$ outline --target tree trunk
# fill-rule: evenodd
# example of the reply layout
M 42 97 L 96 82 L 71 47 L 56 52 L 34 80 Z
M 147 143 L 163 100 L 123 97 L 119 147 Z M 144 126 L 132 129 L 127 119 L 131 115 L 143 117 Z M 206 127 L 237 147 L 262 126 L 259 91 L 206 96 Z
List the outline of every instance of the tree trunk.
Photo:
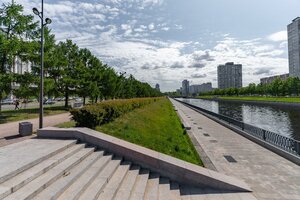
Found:
M 66 88 L 65 93 L 65 108 L 69 108 L 68 107 L 69 93 L 67 85 L 66 87 L 65 90 Z
M 96 96 L 95 102 L 96 104 L 98 100 L 98 96 Z
M 83 97 L 83 105 L 85 105 L 86 101 L 86 97 Z

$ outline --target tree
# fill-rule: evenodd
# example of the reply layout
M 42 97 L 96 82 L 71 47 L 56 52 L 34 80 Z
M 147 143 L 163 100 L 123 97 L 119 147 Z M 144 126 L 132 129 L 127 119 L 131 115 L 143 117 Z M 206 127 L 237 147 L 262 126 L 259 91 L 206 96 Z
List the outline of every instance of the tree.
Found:
M 76 79 L 76 67 L 79 62 L 78 52 L 79 50 L 78 46 L 75 44 L 70 40 L 66 40 L 66 42 L 60 42 L 56 48 L 54 53 L 57 59 L 57 61 L 53 67 L 51 71 L 52 75 L 52 77 L 55 81 L 56 87 L 57 88 L 59 92 L 63 93 L 65 97 L 65 107 L 68 107 L 69 95 L 73 93 L 71 92 L 75 92 L 77 80 Z
M 35 37 L 35 30 L 37 26 L 37 22 L 33 22 L 33 15 L 23 15 L 23 6 L 15 3 L 13 0 L 12 3 L 4 4 L 0 11 L 0 29 L 2 40 L 0 50 L 1 54 L 0 61 L 1 59 L 0 73 L 5 73 L 6 71 L 10 71 L 12 65 L 16 56 L 28 53 L 24 50 L 27 43 L 26 40 L 31 39 Z
M 10 93 L 11 89 L 11 83 L 13 80 L 12 74 L 8 73 L 2 74 L 4 73 L 0 73 L 0 112 L 2 109 L 2 102 L 3 98 L 7 96 Z
M 18 83 L 18 86 L 15 90 L 14 88 L 14 93 L 16 96 L 16 97 L 24 99 L 26 104 L 28 101 L 29 97 L 33 96 L 33 94 L 37 94 L 37 88 L 32 85 L 34 84 L 31 84 L 36 82 L 36 77 L 31 74 L 31 73 L 26 72 L 23 74 L 15 74 L 15 82 Z

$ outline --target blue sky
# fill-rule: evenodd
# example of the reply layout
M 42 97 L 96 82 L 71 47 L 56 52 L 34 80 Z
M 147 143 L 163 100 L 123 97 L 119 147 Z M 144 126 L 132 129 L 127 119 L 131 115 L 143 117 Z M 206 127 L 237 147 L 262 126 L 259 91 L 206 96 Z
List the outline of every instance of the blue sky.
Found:
M 45 15 L 52 18 L 53 23 L 50 27 L 56 35 L 58 41 L 71 39 L 83 48 L 87 47 L 105 63 L 109 64 L 118 71 L 125 71 L 129 74 L 133 74 L 137 79 L 147 82 L 153 86 L 159 82 L 162 91 L 170 91 L 179 88 L 183 79 L 189 79 L 194 85 L 206 82 L 212 82 L 213 86 L 217 86 L 217 65 L 232 61 L 233 62 L 243 64 L 243 84 L 246 85 L 252 82 L 258 83 L 261 77 L 269 76 L 288 72 L 286 25 L 300 14 L 300 0 L 211 0 L 125 0 L 45 0 Z M 15 0 L 19 3 L 23 4 L 27 13 L 31 13 L 32 7 L 39 7 L 39 1 L 33 0 Z M 0 0 L 0 2 L 7 2 L 7 0 Z

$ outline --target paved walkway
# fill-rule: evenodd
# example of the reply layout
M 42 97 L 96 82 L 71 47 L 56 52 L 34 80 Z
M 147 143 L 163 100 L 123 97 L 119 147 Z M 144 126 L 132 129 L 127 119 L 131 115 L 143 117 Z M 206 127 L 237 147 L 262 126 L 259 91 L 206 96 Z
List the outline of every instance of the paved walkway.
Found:
M 259 200 L 300 200 L 300 166 L 297 165 L 270 151 L 262 147 L 227 128 L 208 118 L 176 101 L 171 100 L 176 107 L 179 113 L 191 126 L 191 134 L 193 134 L 196 140 L 203 149 L 212 162 L 215 167 L 219 172 L 242 179 L 252 188 L 254 196 Z M 238 162 L 228 162 L 223 155 L 230 155 Z
M 5 146 L 9 144 L 25 140 L 26 139 L 33 137 L 34 136 L 21 137 L 17 134 L 19 134 L 19 123 L 24 121 L 33 123 L 33 129 L 35 132 L 38 128 L 39 124 L 39 120 L 40 119 L 37 118 L 33 119 L 19 121 L 2 124 L 0 124 L 0 147 Z M 44 127 L 50 126 L 54 126 L 58 124 L 70 121 L 70 114 L 68 113 L 64 113 L 62 114 L 61 114 L 49 116 L 44 117 Z

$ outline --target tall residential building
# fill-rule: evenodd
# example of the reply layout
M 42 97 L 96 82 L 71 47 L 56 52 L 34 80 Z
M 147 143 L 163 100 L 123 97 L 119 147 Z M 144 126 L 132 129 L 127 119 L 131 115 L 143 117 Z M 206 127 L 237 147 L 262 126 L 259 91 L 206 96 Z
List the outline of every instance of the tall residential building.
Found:
M 282 80 L 287 80 L 289 78 L 289 74 L 281 74 L 283 75 L 278 75 L 269 77 L 265 77 L 260 79 L 260 83 L 264 85 L 265 84 L 269 84 L 273 82 L 276 78 L 278 78 Z
M 198 85 L 191 85 L 189 88 L 189 93 L 191 94 L 195 94 L 207 92 L 212 91 L 212 83 L 210 82 L 206 83 L 205 83 Z
M 289 63 L 289 71 L 290 77 L 299 77 L 300 79 L 300 17 L 296 17 L 292 22 L 292 23 L 287 26 L 288 32 L 288 45 Z
M 158 83 L 155 85 L 155 89 L 158 91 L 160 91 L 160 85 Z
M 241 88 L 242 86 L 242 65 L 240 64 L 234 64 L 233 62 L 229 62 L 224 65 L 219 65 L 218 68 L 218 87 L 219 89 L 234 88 Z
M 189 81 L 188 80 L 184 80 L 182 83 L 182 95 L 183 97 L 187 97 L 189 93 Z

